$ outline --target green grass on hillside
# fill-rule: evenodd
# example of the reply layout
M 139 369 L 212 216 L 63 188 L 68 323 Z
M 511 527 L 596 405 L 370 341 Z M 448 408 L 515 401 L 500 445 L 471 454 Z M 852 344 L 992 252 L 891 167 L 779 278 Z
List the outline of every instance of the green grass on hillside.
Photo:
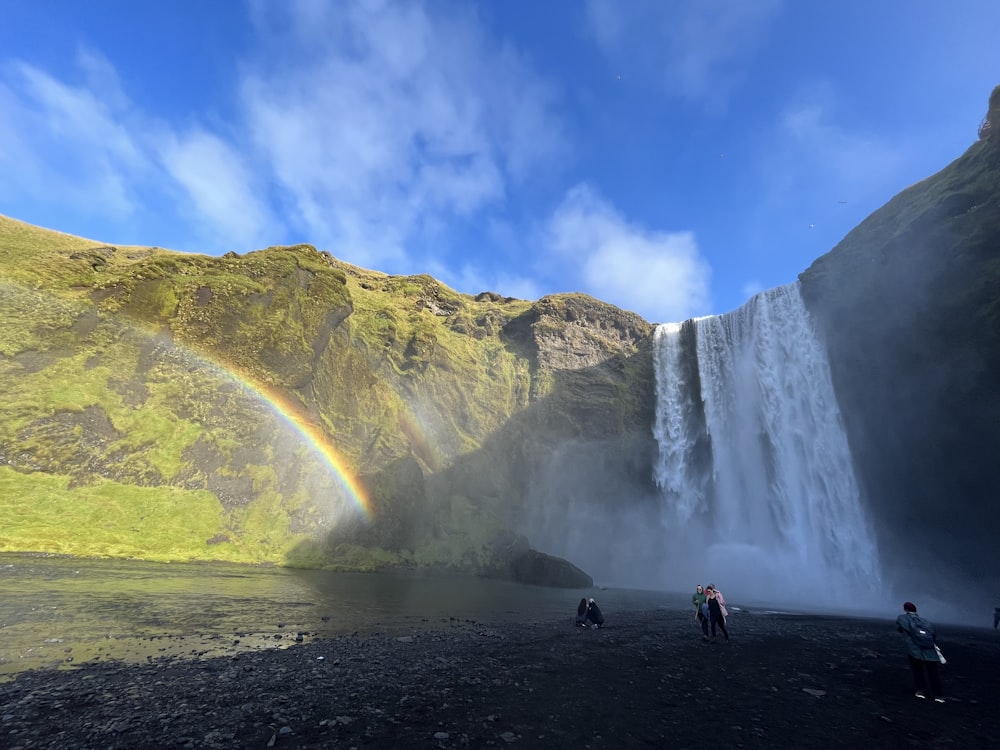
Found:
M 0 517 L 4 518 L 0 536 L 0 551 L 35 551 L 91 557 L 139 558 L 158 561 L 220 560 L 245 563 L 258 562 L 267 557 L 260 548 L 235 542 L 208 543 L 226 532 L 226 518 L 221 503 L 210 493 L 185 491 L 171 487 L 141 488 L 104 481 L 88 486 L 70 488 L 68 478 L 42 474 L 22 474 L 6 467 L 0 467 Z

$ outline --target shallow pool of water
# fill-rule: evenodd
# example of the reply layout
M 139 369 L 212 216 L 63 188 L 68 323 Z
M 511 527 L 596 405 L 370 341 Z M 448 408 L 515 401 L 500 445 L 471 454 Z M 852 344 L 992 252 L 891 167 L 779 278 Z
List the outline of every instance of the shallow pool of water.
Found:
M 356 632 L 399 635 L 428 628 L 467 627 L 490 622 L 571 620 L 581 596 L 595 597 L 609 619 L 629 611 L 686 605 L 685 596 L 625 589 L 552 589 L 456 575 L 426 575 L 408 572 L 374 573 L 340 573 L 220 564 L 175 564 L 0 554 L 0 676 L 38 667 L 69 668 L 87 661 L 110 659 L 137 661 L 164 656 L 199 657 L 252 649 L 285 647 L 302 640 Z

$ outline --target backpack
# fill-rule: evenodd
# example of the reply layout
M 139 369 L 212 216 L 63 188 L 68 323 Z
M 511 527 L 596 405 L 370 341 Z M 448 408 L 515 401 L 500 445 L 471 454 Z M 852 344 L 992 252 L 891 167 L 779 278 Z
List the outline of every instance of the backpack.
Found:
M 922 649 L 933 649 L 935 645 L 935 640 L 933 628 L 930 623 L 920 616 L 912 613 L 909 617 L 909 634 L 916 645 Z

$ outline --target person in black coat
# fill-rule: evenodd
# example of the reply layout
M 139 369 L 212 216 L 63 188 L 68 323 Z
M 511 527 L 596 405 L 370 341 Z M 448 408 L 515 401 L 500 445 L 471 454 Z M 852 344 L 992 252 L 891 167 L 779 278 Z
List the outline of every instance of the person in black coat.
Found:
M 578 606 L 575 620 L 575 624 L 582 627 L 587 627 L 587 620 L 588 602 L 586 598 L 581 598 L 580 602 Z
M 592 623 L 592 627 L 595 629 L 603 627 L 605 619 L 600 609 L 595 600 L 592 597 L 589 601 L 587 608 L 587 619 Z
M 926 620 L 918 615 L 916 605 L 908 601 L 903 604 L 904 612 L 898 616 L 896 622 L 897 630 L 905 635 L 908 657 L 913 677 L 916 697 L 925 700 L 929 693 L 931 698 L 938 703 L 945 703 L 938 667 L 941 662 L 941 655 L 936 646 L 936 636 L 932 625 Z

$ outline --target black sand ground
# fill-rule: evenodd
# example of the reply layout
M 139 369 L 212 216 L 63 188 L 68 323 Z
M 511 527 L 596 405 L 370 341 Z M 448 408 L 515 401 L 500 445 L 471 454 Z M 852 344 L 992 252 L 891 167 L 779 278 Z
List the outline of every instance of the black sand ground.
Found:
M 736 613 L 729 618 L 732 642 L 703 643 L 690 612 L 648 611 L 609 615 L 604 630 L 583 630 L 566 621 L 517 625 L 462 622 L 407 636 L 351 636 L 305 642 L 285 650 L 263 650 L 210 658 L 168 658 L 137 665 L 113 662 L 87 664 L 70 671 L 36 670 L 0 684 L 0 748 L 449 748 L 453 747 L 694 748 L 1000 748 L 1000 633 L 994 630 L 939 627 L 940 642 L 949 662 L 942 670 L 947 703 L 915 699 L 903 644 L 890 621 Z

